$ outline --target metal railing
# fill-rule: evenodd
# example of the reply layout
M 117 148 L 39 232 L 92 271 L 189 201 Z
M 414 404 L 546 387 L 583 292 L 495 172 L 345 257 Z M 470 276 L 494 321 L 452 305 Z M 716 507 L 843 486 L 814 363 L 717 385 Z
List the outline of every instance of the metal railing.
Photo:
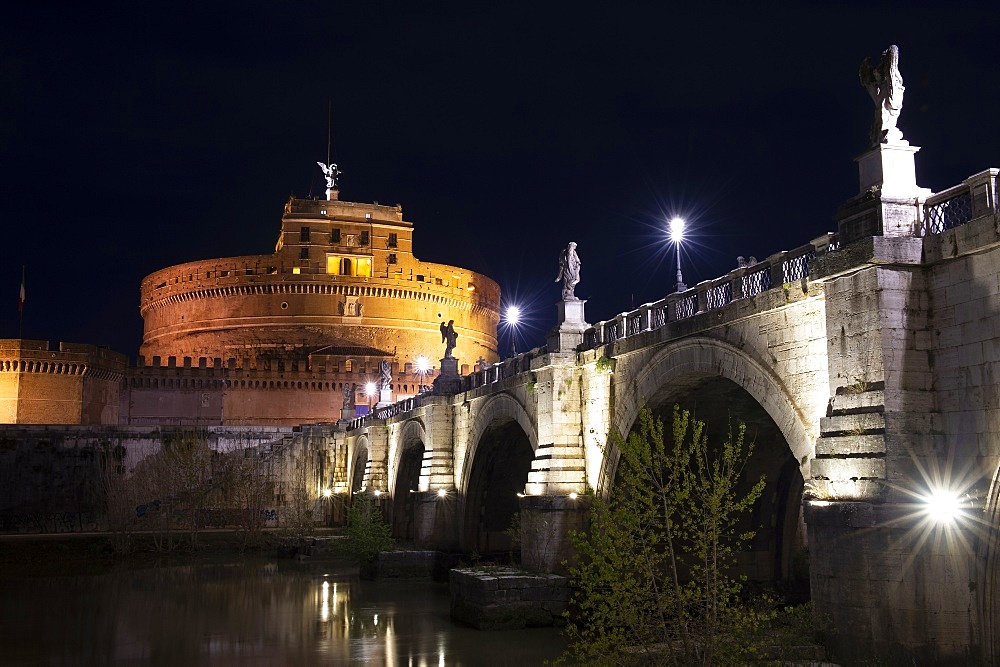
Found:
M 923 219 L 918 230 L 918 235 L 925 236 L 941 233 L 945 231 L 965 224 L 974 219 L 997 211 L 997 195 L 1000 169 L 988 169 L 971 176 L 960 184 L 929 196 L 923 206 Z
M 699 313 L 721 309 L 737 300 L 758 295 L 775 286 L 797 282 L 808 276 L 809 264 L 819 254 L 839 248 L 836 235 L 829 234 L 813 243 L 790 251 L 781 252 L 751 266 L 739 268 L 719 278 L 701 283 L 685 292 L 672 294 L 659 301 L 644 305 L 635 310 L 621 314 L 610 320 L 597 323 L 584 333 L 583 349 L 590 349 L 650 330 L 658 329 L 670 323 L 693 317 Z

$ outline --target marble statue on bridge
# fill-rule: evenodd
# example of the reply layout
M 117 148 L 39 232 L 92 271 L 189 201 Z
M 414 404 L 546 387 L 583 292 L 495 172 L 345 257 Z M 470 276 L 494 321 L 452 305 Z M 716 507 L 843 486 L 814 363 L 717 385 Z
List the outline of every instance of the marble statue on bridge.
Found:
M 580 275 L 581 261 L 578 256 L 576 250 L 577 244 L 571 241 L 564 250 L 560 252 L 559 263 L 559 272 L 554 282 L 563 281 L 562 297 L 563 301 L 576 301 L 580 300 L 574 294 L 575 286 L 580 282 Z
M 389 362 L 385 360 L 380 362 L 380 374 L 379 389 L 384 390 L 391 389 L 392 382 L 391 367 Z
M 446 344 L 445 359 L 450 359 L 454 358 L 452 353 L 455 347 L 456 347 L 458 335 L 454 328 L 454 320 L 449 320 L 448 324 L 441 323 L 440 328 L 442 336 L 442 342 Z
M 873 67 L 868 57 L 862 62 L 859 72 L 860 81 L 876 104 L 876 111 L 871 130 L 872 147 L 884 143 L 900 143 L 903 138 L 902 132 L 897 128 L 897 121 L 902 108 L 904 88 L 902 77 L 898 68 L 899 48 L 892 44 L 882 55 L 878 67 Z

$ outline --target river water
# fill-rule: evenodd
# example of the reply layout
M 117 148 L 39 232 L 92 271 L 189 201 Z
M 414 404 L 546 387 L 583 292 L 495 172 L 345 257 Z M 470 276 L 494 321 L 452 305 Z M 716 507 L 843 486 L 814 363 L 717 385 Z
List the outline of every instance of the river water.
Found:
M 288 561 L 224 564 L 124 570 L 99 575 L 34 577 L 15 580 L 0 579 L 0 665 L 159 665 L 170 666 L 223 665 L 402 665 L 421 667 L 444 665 L 508 665 L 526 667 L 557 657 L 565 646 L 556 628 L 485 632 L 451 623 L 447 584 L 415 581 L 369 582 Z

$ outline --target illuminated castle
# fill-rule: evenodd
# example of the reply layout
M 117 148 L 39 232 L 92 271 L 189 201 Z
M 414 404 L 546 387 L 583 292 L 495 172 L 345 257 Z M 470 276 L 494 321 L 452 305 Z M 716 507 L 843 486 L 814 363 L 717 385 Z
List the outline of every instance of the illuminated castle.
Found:
M 386 396 L 367 397 L 364 385 L 380 379 L 379 364 L 388 361 L 392 378 L 391 401 L 416 394 L 420 385 L 429 385 L 443 349 L 440 325 L 452 320 L 459 337 L 454 352 L 466 374 L 479 359 L 496 362 L 500 296 L 498 284 L 483 275 L 453 266 L 421 262 L 413 254 L 413 224 L 403 219 L 402 207 L 340 201 L 333 189 L 326 200 L 288 200 L 274 254 L 193 261 L 159 270 L 142 280 L 140 308 L 145 327 L 138 366 L 127 368 L 113 351 L 115 372 L 101 372 L 102 383 L 120 384 L 120 391 L 85 389 L 78 373 L 54 373 L 43 382 L 29 379 L 51 368 L 85 368 L 39 341 L 8 341 L 0 355 L 0 415 L 6 423 L 232 424 L 285 425 L 337 420 L 353 384 L 356 404 L 363 410 Z M 431 371 L 419 374 L 417 359 L 428 359 Z M 46 405 L 77 405 L 73 410 L 49 410 Z

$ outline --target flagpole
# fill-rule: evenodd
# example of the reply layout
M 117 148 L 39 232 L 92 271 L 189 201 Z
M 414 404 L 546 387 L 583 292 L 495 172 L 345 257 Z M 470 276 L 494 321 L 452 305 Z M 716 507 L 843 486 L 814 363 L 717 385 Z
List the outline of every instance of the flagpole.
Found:
M 18 305 L 19 315 L 19 330 L 18 339 L 23 340 L 23 311 L 25 299 L 25 266 L 22 264 L 22 280 L 20 288 Z

